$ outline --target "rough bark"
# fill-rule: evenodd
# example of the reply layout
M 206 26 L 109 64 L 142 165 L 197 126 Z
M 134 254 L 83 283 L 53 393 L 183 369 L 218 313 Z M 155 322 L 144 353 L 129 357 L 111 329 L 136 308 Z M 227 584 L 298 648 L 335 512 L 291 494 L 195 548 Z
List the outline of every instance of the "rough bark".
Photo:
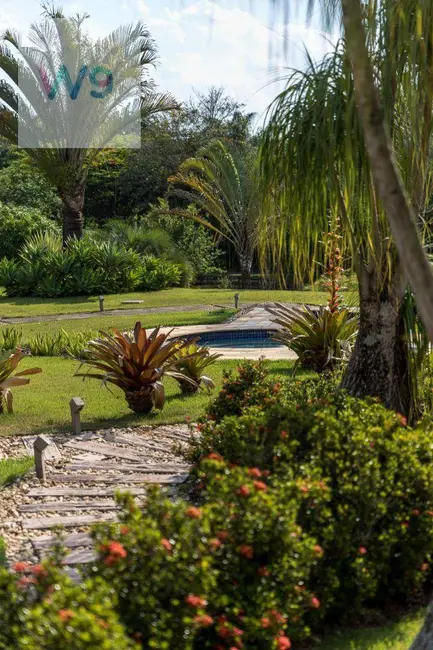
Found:
M 433 647 L 433 606 L 430 606 L 429 610 L 426 617 L 423 627 L 412 645 L 409 650 L 431 650 Z
M 73 193 L 63 193 L 62 198 L 63 204 L 62 208 L 63 226 L 63 243 L 65 244 L 69 238 L 75 238 L 80 239 L 83 234 L 83 217 L 84 195 L 84 190 L 79 189 Z
M 240 254 L 241 281 L 241 288 L 248 288 L 250 284 L 251 278 L 251 274 L 253 261 L 251 256 Z
M 411 393 L 408 350 L 404 337 L 404 324 L 400 310 L 394 301 L 384 298 L 371 296 L 369 300 L 361 299 L 360 304 L 360 328 L 352 355 L 342 381 L 342 385 L 352 396 L 359 397 L 371 396 L 378 397 L 385 406 L 404 415 L 409 415 L 411 407 Z
M 357 101 L 364 132 L 373 177 L 392 232 L 403 267 L 415 296 L 419 312 L 429 337 L 433 342 L 433 272 L 425 252 L 419 235 L 413 210 L 410 205 L 394 160 L 390 139 L 387 131 L 378 93 L 375 86 L 373 72 L 366 44 L 362 18 L 362 9 L 360 0 L 341 0 L 343 13 L 347 52 L 352 65 Z

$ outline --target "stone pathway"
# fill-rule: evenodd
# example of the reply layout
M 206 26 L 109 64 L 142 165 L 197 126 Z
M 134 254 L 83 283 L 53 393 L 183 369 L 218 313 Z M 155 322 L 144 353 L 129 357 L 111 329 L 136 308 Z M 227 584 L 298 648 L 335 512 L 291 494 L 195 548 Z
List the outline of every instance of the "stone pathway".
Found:
M 117 505 L 114 499 L 115 492 L 122 488 L 132 493 L 141 500 L 146 495 L 146 485 L 154 483 L 167 486 L 174 495 L 177 487 L 186 480 L 189 467 L 179 455 L 179 451 L 187 446 L 192 434 L 186 424 L 153 428 L 148 427 L 102 430 L 75 436 L 61 434 L 50 436 L 60 451 L 60 458 L 47 462 L 47 476 L 44 482 L 39 481 L 33 472 L 11 486 L 0 491 L 0 535 L 5 539 L 9 561 L 23 560 L 37 562 L 44 556 L 57 539 L 52 529 L 61 526 L 64 530 L 64 545 L 69 549 L 64 564 L 70 566 L 91 562 L 94 556 L 88 527 L 97 522 L 115 520 Z M 12 456 L 17 457 L 19 453 L 19 439 L 10 439 Z M 25 448 L 21 437 L 21 456 Z

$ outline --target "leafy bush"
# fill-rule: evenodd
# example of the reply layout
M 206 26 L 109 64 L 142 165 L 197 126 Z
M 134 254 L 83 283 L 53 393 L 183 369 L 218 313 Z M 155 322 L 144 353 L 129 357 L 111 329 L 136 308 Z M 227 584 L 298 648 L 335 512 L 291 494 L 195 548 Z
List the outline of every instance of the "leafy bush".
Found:
M 10 351 L 20 346 L 22 339 L 23 335 L 22 331 L 14 327 L 8 327 L 10 326 L 0 328 L 0 351 Z
M 59 229 L 55 222 L 46 216 L 36 208 L 23 207 L 15 205 L 11 203 L 3 203 L 0 198 L 0 259 L 4 257 L 10 259 L 14 259 L 18 257 L 23 244 L 29 236 L 36 232 L 41 230 L 54 232 Z
M 0 201 L 9 205 L 20 206 L 26 209 L 36 210 L 46 217 L 58 216 L 61 208 L 61 201 L 56 191 L 40 170 L 34 166 L 19 158 L 6 167 L 0 170 Z
M 87 237 L 80 240 L 71 240 L 64 252 L 60 237 L 44 234 L 36 234 L 28 240 L 22 249 L 18 260 L 10 260 L 4 259 L 0 261 L 0 285 L 4 286 L 8 296 L 24 296 L 55 297 L 75 295 L 94 295 L 100 293 L 118 293 L 136 290 L 158 290 L 180 282 L 181 268 L 174 263 L 152 257 L 142 258 L 138 253 L 111 242 L 99 242 Z
M 202 439 L 195 443 L 191 459 L 196 460 L 210 453 L 220 454 L 229 462 L 244 465 L 257 465 L 261 470 L 272 471 L 273 484 L 284 486 L 285 478 L 294 468 L 308 495 L 311 475 L 320 478 L 330 489 L 329 511 L 326 515 L 314 508 L 299 522 L 304 529 L 316 538 L 325 551 L 326 563 L 319 563 L 313 577 L 312 585 L 323 602 L 327 617 L 339 620 L 365 605 L 394 605 L 419 593 L 431 574 L 430 564 L 433 557 L 433 477 L 431 435 L 429 431 L 407 429 L 404 417 L 387 410 L 373 400 L 364 401 L 350 398 L 339 390 L 326 399 L 310 400 L 308 387 L 302 390 L 292 382 L 295 387 L 291 397 L 285 395 L 285 386 L 280 391 L 277 404 L 247 409 L 242 416 L 224 418 L 220 423 L 201 423 Z
M 77 585 L 61 570 L 52 567 L 48 564 L 32 566 L 22 562 L 15 565 L 15 574 L 0 568 L 0 599 L 2 603 L 7 603 L 7 607 L 0 607 L 0 649 L 5 650 L 56 650 L 63 648 L 70 650 L 132 650 L 137 647 L 126 635 L 113 609 L 116 603 L 115 589 L 98 578 L 89 579 Z
M 307 587 L 309 576 L 321 551 L 310 536 L 301 531 L 296 520 L 305 499 L 297 483 L 285 487 L 284 499 L 278 490 L 268 490 L 266 484 L 256 479 L 256 472 L 229 468 L 217 460 L 207 460 L 202 465 L 208 479 L 207 502 L 201 509 L 182 502 L 174 503 L 162 497 L 158 490 L 149 490 L 143 512 L 139 510 L 131 497 L 123 496 L 120 524 L 101 524 L 94 533 L 99 549 L 98 573 L 109 583 L 118 585 L 120 617 L 131 635 L 140 634 L 143 648 L 172 648 L 174 643 L 179 650 L 244 647 L 260 650 L 290 647 L 289 635 L 293 638 L 305 636 L 307 623 L 319 602 Z M 322 489 L 317 488 L 318 501 L 326 507 Z

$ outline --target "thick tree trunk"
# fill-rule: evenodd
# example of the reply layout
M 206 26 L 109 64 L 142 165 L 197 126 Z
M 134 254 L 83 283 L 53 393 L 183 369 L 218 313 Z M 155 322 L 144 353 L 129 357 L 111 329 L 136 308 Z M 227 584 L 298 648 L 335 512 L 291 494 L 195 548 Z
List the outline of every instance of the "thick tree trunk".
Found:
M 343 378 L 342 387 L 355 397 L 377 396 L 385 406 L 406 416 L 410 414 L 411 406 L 411 392 L 409 366 L 409 354 L 407 344 L 404 339 L 404 324 L 401 311 L 396 303 L 388 299 L 383 300 L 379 297 L 370 296 L 369 300 L 360 298 L 360 327 L 354 350 Z
M 245 289 L 250 286 L 252 266 L 253 262 L 251 257 L 247 255 L 240 254 L 241 279 L 241 288 Z
M 393 157 L 390 139 L 387 132 L 384 117 L 374 79 L 372 67 L 366 45 L 365 31 L 363 26 L 361 0 L 341 0 L 347 52 L 352 66 L 357 100 L 373 176 L 381 200 L 392 231 L 403 267 L 415 296 L 419 312 L 429 337 L 433 342 L 433 272 L 422 245 L 413 211 L 410 205 Z
M 83 212 L 82 212 L 84 204 L 84 189 L 80 186 L 73 192 L 63 192 L 61 193 L 63 204 L 62 210 L 63 224 L 63 243 L 65 244 L 70 237 L 81 239 L 83 232 Z

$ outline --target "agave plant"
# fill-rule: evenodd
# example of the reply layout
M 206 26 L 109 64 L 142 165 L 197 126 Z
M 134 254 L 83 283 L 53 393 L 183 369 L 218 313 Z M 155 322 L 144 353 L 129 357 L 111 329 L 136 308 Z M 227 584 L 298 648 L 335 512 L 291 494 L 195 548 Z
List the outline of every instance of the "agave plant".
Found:
M 208 347 L 197 345 L 197 340 L 189 340 L 181 342 L 175 354 L 176 364 L 177 370 L 192 381 L 187 381 L 182 377 L 178 377 L 177 380 L 181 388 L 182 393 L 187 394 L 195 393 L 202 387 L 209 391 L 215 387 L 213 380 L 202 373 L 205 369 L 214 363 L 214 362 L 223 355 L 217 354 L 211 354 Z
M 4 409 L 5 403 L 8 412 L 13 413 L 13 397 L 11 388 L 28 384 L 30 380 L 24 377 L 29 375 L 33 375 L 42 372 L 42 368 L 32 368 L 13 374 L 24 355 L 21 349 L 17 348 L 15 352 L 6 358 L 0 359 L 0 414 L 4 413 Z
M 184 380 L 193 384 L 193 380 L 179 372 L 175 366 L 175 353 L 187 345 L 187 341 L 182 344 L 175 340 L 168 340 L 171 333 L 162 334 L 158 326 L 149 336 L 138 321 L 131 336 L 114 329 L 112 334 L 100 331 L 102 337 L 89 342 L 88 347 L 84 352 L 86 356 L 80 367 L 86 365 L 97 370 L 84 373 L 76 372 L 77 376 L 101 379 L 104 385 L 111 383 L 117 386 L 124 392 L 127 403 L 131 410 L 138 414 L 145 414 L 150 412 L 153 408 L 162 409 L 165 401 L 165 391 L 161 380 L 164 375 Z
M 274 306 L 265 307 L 275 317 L 274 322 L 282 327 L 273 337 L 297 354 L 298 358 L 293 371 L 296 372 L 298 365 L 319 372 L 330 370 L 339 362 L 349 358 L 358 328 L 358 319 L 346 308 L 332 311 L 327 307 L 321 307 L 314 310 L 307 305 L 303 309 L 285 306 L 277 302 Z

